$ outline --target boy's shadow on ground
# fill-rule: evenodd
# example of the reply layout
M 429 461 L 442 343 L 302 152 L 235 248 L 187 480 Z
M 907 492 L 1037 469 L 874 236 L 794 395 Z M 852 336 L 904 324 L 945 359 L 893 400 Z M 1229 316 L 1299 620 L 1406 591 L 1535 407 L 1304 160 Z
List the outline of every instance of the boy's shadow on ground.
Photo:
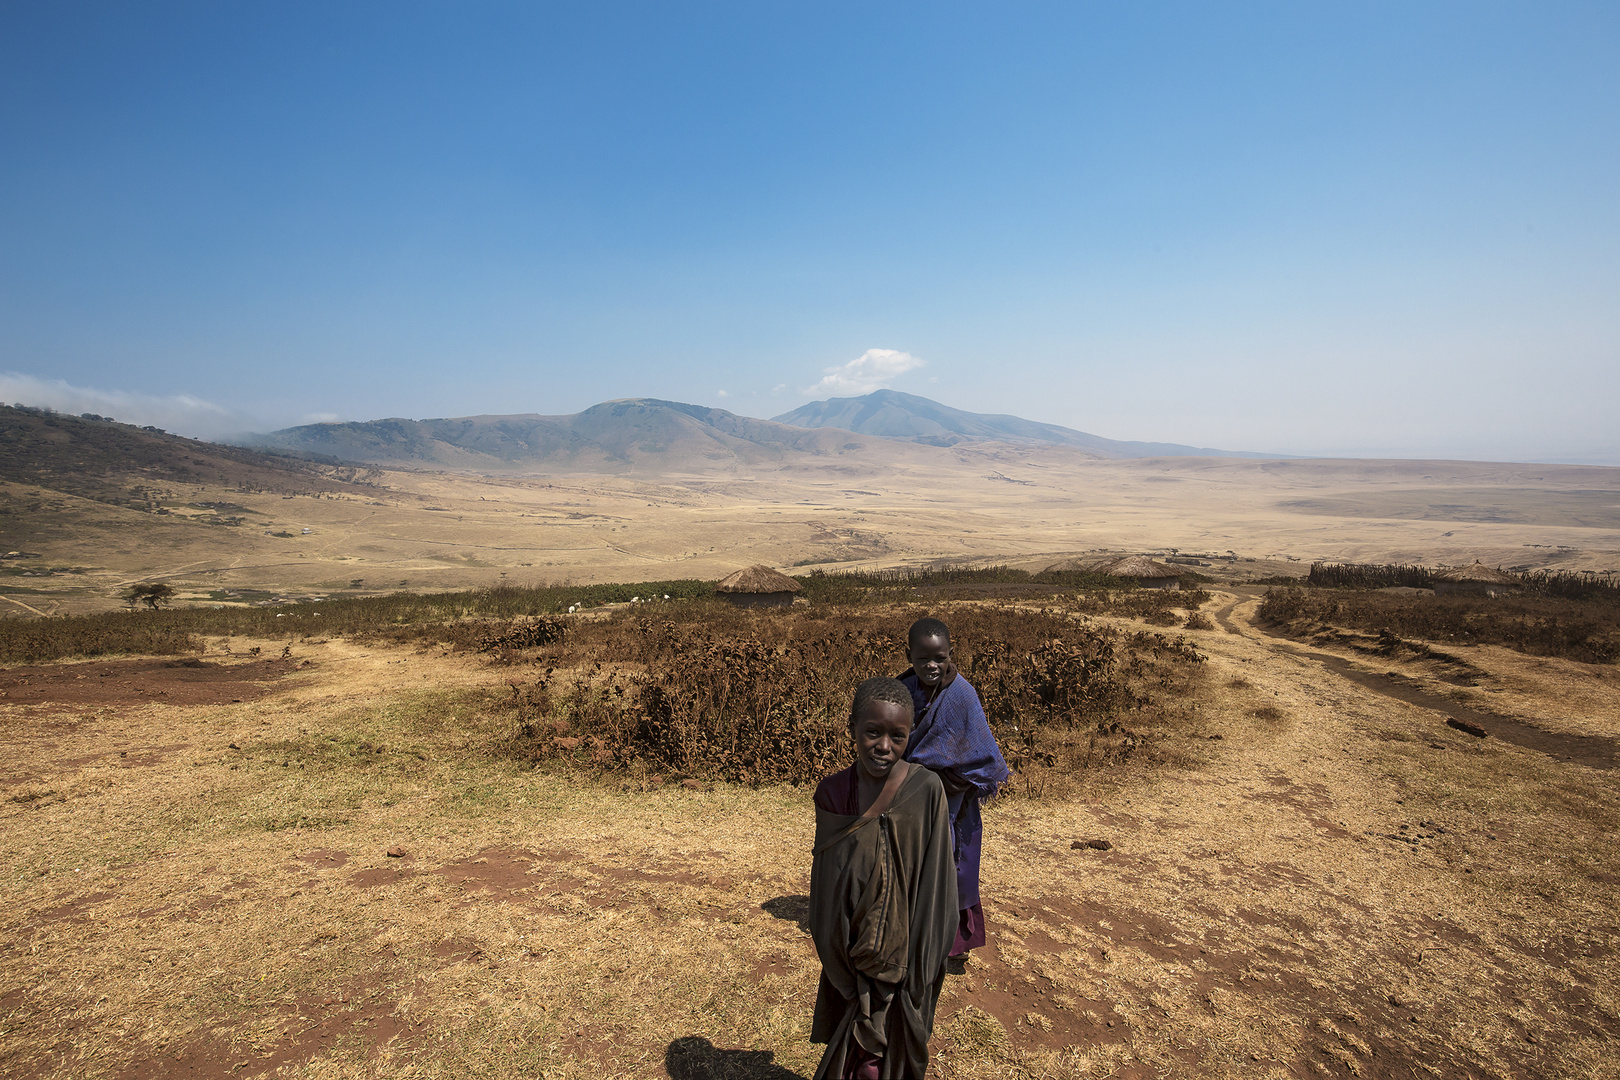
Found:
M 674 1041 L 667 1047 L 665 1067 L 671 1080 L 806 1080 L 803 1076 L 775 1063 L 773 1051 L 725 1050 L 717 1048 L 707 1039 L 700 1036 L 687 1036 Z
M 810 897 L 803 895 L 792 895 L 778 897 L 768 900 L 761 905 L 763 910 L 775 918 L 796 923 L 801 932 L 807 934 L 811 933 L 809 921 Z

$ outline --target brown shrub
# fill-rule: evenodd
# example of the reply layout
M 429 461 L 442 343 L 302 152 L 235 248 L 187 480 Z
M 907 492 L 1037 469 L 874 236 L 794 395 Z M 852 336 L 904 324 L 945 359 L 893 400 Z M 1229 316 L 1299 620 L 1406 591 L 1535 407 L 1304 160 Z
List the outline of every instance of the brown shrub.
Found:
M 536 617 L 516 620 L 502 631 L 490 634 L 481 639 L 478 650 L 483 652 L 505 649 L 522 649 L 562 642 L 566 637 L 566 621 L 559 618 Z
M 117 654 L 174 655 L 202 651 L 202 641 L 186 628 L 173 625 L 156 612 L 112 612 L 98 615 L 45 618 L 0 618 L 0 663 L 38 663 L 71 656 L 91 657 Z
M 812 782 L 849 763 L 847 712 L 853 687 L 864 678 L 903 670 L 903 628 L 924 611 L 903 608 L 875 611 L 867 607 L 754 615 L 729 609 L 709 621 L 689 609 L 679 618 L 641 618 L 629 613 L 577 627 L 567 646 L 543 650 L 552 667 L 531 686 L 514 685 L 517 725 L 507 751 L 522 758 L 750 784 Z M 979 693 L 990 722 L 1014 770 L 1074 768 L 1119 761 L 1167 735 L 1181 717 L 1179 701 L 1204 658 L 1184 642 L 1155 633 L 1123 634 L 1056 612 L 966 606 L 948 611 L 958 665 Z M 555 664 L 574 665 L 576 678 L 564 687 L 555 681 Z
M 1076 594 L 1067 606 L 1080 613 L 1096 615 L 1108 614 L 1143 618 L 1150 621 L 1168 617 L 1173 621 L 1156 623 L 1160 625 L 1172 625 L 1181 620 L 1170 614 L 1174 608 L 1195 611 L 1212 598 L 1204 589 L 1131 589 L 1118 591 L 1094 591 Z

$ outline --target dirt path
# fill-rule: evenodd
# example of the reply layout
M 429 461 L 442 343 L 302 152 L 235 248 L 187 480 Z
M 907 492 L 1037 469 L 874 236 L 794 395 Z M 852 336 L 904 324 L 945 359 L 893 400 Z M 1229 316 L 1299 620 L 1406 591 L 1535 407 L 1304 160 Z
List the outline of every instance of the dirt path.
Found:
M 43 617 L 49 615 L 49 612 L 42 611 L 26 603 L 8 595 L 0 594 L 0 599 L 6 600 L 35 614 Z M 55 607 L 54 603 L 52 611 Z
M 1620 740 L 1548 731 L 1519 718 L 1492 711 L 1477 710 L 1440 694 L 1422 689 L 1396 671 L 1375 672 L 1357 666 L 1350 658 L 1308 648 L 1256 624 L 1251 613 L 1239 616 L 1236 608 L 1259 603 L 1260 590 L 1233 590 L 1235 595 L 1214 612 L 1215 621 L 1227 633 L 1266 642 L 1277 651 L 1317 662 L 1340 676 L 1384 696 L 1443 715 L 1453 728 L 1481 737 L 1493 737 L 1540 752 L 1558 760 L 1606 770 L 1620 766 Z

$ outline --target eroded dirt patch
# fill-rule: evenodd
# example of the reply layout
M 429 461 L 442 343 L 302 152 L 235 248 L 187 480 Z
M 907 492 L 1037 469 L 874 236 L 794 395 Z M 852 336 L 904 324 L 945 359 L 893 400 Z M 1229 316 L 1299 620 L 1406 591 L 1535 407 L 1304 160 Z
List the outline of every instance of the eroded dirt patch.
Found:
M 68 706 L 122 706 L 155 702 L 181 706 L 214 705 L 258 699 L 273 690 L 273 683 L 309 663 L 303 660 L 273 658 L 233 664 L 189 658 L 166 660 L 139 659 L 15 667 L 0 672 L 0 704 Z
M 515 848 L 490 847 L 468 858 L 444 865 L 432 872 L 466 893 L 480 893 L 504 897 L 536 887 L 540 881 L 531 873 L 534 867 L 545 860 L 537 853 Z
M 211 1033 L 188 1040 L 176 1047 L 138 1058 L 111 1075 L 116 1080 L 224 1080 L 230 1078 L 263 1076 L 306 1063 L 340 1049 L 376 1058 L 387 1048 L 398 1052 L 408 1047 L 417 1028 L 399 1013 L 399 1001 L 382 994 L 382 986 L 347 987 L 340 1001 L 332 997 L 308 997 L 276 1005 L 266 1033 L 254 1038 Z

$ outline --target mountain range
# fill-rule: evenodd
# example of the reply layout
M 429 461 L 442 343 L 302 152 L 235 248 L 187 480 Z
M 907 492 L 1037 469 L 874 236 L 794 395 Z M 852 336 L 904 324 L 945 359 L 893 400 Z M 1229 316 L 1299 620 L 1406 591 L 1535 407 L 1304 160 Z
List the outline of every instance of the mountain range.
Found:
M 830 428 L 812 430 L 737 415 L 724 410 L 654 399 L 626 399 L 601 403 L 576 414 L 556 416 L 525 414 L 415 420 L 395 418 L 371 421 L 304 425 L 253 438 L 253 444 L 344 460 L 411 467 L 434 466 L 489 472 L 528 470 L 601 473 L 699 473 L 741 467 L 787 466 L 803 459 L 827 459 L 852 454 L 881 454 L 893 441 Z
M 916 395 L 883 389 L 862 396 L 813 402 L 773 418 L 775 422 L 808 428 L 832 427 L 860 433 L 939 446 L 953 446 L 964 442 L 999 441 L 1021 444 L 1054 444 L 1080 448 L 1108 458 L 1132 458 L 1168 456 L 1273 457 L 1277 455 L 1222 450 L 1167 443 L 1112 440 L 1081 431 L 1004 414 L 985 414 L 962 411 Z
M 1060 445 L 1092 458 L 1169 456 L 1258 456 L 1169 444 L 1118 441 L 1016 417 L 963 412 L 914 395 L 882 390 L 860 397 L 816 402 L 770 420 L 743 417 L 722 409 L 647 398 L 612 400 L 570 415 L 515 414 L 415 420 L 397 418 L 299 426 L 248 439 L 249 444 L 355 462 L 413 467 L 432 466 L 490 472 L 530 470 L 612 473 L 688 473 L 812 464 L 835 466 L 840 458 L 869 461 L 900 452 L 897 443 L 945 448 L 971 444 Z

